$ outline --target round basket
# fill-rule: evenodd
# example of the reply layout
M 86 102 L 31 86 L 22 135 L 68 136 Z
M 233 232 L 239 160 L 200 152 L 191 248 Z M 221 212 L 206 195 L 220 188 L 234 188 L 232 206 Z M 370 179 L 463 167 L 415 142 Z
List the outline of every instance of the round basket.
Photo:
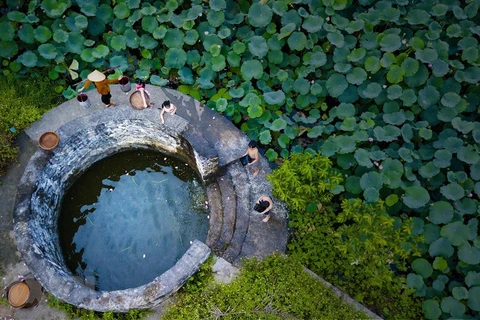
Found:
M 144 109 L 144 106 L 142 98 L 140 91 L 137 90 L 131 94 L 129 99 L 130 101 L 130 105 L 134 108 L 140 110 Z M 146 93 L 145 96 L 146 103 L 147 105 L 151 102 L 150 101 L 149 97 Z
M 29 298 L 30 292 L 28 285 L 22 282 L 19 282 L 12 285 L 8 292 L 8 301 L 10 305 L 16 308 L 20 308 L 24 306 Z
M 55 148 L 58 144 L 59 143 L 59 139 L 58 135 L 54 132 L 53 132 L 47 131 L 49 132 L 45 132 L 40 136 L 39 141 L 39 146 L 44 150 L 51 150 Z

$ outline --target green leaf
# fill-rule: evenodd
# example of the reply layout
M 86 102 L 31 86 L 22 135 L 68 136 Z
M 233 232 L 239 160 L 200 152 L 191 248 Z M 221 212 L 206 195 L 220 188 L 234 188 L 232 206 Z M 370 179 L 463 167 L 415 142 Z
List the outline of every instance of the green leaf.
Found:
M 366 50 L 363 48 L 357 48 L 359 49 L 354 49 L 352 52 L 347 55 L 347 60 L 351 62 L 357 62 L 364 58 L 366 54 Z
M 345 43 L 343 34 L 339 31 L 337 30 L 334 32 L 329 32 L 327 35 L 329 42 L 339 48 L 341 48 L 343 47 Z
M 436 225 L 429 223 L 426 226 L 425 224 L 423 235 L 425 242 L 425 243 L 430 244 L 434 241 L 440 238 L 440 227 Z
M 403 81 L 403 77 L 405 74 L 405 70 L 401 67 L 396 65 L 392 65 L 390 69 L 387 74 L 387 81 L 391 83 L 396 84 L 402 81 Z
M 154 85 L 159 86 L 164 86 L 168 83 L 168 79 L 160 78 L 160 77 L 156 75 L 152 75 L 150 78 L 150 82 Z
M 213 71 L 218 72 L 223 70 L 226 66 L 225 57 L 222 55 L 218 55 L 220 56 L 213 57 L 211 61 L 212 63 L 212 67 Z
M 426 25 L 429 20 L 430 16 L 425 10 L 419 9 L 414 9 L 407 12 L 407 20 L 409 24 L 414 25 L 420 24 L 424 24 Z
M 371 83 L 367 85 L 367 86 L 363 91 L 363 95 L 367 98 L 375 98 L 381 93 L 382 89 L 382 87 L 377 83 Z
M 66 9 L 70 7 L 72 3 L 71 2 L 70 0 L 43 0 L 41 3 L 41 8 L 44 10 L 48 17 L 53 18 L 58 18 L 62 16 Z
M 471 265 L 478 265 L 480 262 L 480 249 L 477 248 L 472 246 L 467 242 L 466 242 L 459 247 L 458 252 L 458 256 L 459 260 Z
M 293 32 L 288 39 L 287 42 L 291 50 L 303 51 L 302 50 L 306 48 L 305 47 L 307 42 L 307 38 L 303 32 Z
M 458 159 L 466 163 L 470 164 L 474 164 L 478 163 L 480 159 L 480 155 L 479 154 L 472 145 L 468 145 L 466 146 L 462 146 L 459 150 L 457 154 Z
M 222 11 L 214 11 L 212 10 L 207 12 L 207 19 L 210 25 L 216 28 L 221 26 L 225 21 L 225 13 Z
M 390 207 L 394 205 L 398 202 L 399 199 L 397 195 L 395 194 L 391 194 L 385 199 L 385 203 Z
M 359 67 L 354 67 L 347 76 L 346 78 L 348 82 L 352 84 L 359 85 L 363 83 L 367 78 L 367 74 L 366 71 Z
M 267 129 L 262 131 L 259 136 L 259 139 L 262 144 L 266 145 L 270 144 L 270 143 L 272 139 L 270 132 L 271 131 Z
M 439 270 L 441 271 L 446 269 L 448 267 L 448 263 L 447 262 L 444 258 L 440 257 L 435 257 L 434 263 L 432 264 L 434 269 Z
M 38 57 L 31 51 L 26 51 L 16 59 L 20 62 L 20 63 L 27 67 L 35 67 L 38 61 Z
M 48 41 L 52 36 L 51 30 L 44 26 L 38 26 L 34 31 L 34 36 L 36 40 L 42 43 L 44 43 Z
M 38 50 L 41 56 L 44 58 L 49 60 L 54 59 L 57 55 L 57 51 L 55 46 L 51 44 L 47 43 L 49 44 L 43 44 L 38 47 Z
M 337 97 L 341 95 L 345 90 L 348 86 L 348 83 L 346 79 L 343 75 L 337 73 L 333 73 L 328 79 L 326 82 L 326 87 L 329 93 L 332 97 Z
M 467 287 L 480 286 L 480 273 L 475 272 L 470 270 L 465 278 L 465 283 L 469 286 Z
M 450 122 L 452 122 L 452 126 L 458 131 L 464 134 L 466 134 L 473 130 L 474 126 L 474 123 L 466 121 L 461 120 L 461 118 L 460 117 L 456 117 Z
M 358 163 L 358 164 L 367 168 L 369 168 L 373 167 L 373 164 L 369 157 L 369 153 L 368 151 L 364 149 L 358 148 L 355 152 L 354 156 Z
M 416 209 L 420 208 L 427 204 L 430 200 L 430 196 L 427 190 L 422 187 L 418 186 L 412 186 L 405 189 L 405 194 L 403 197 L 403 201 L 409 208 Z
M 180 69 L 185 65 L 187 58 L 187 56 L 184 50 L 176 48 L 169 48 L 165 55 L 165 66 L 171 68 Z
M 15 31 L 14 27 L 13 26 L 10 22 L 6 21 L 2 22 L 0 22 L 0 41 L 11 41 L 14 39 Z
M 270 104 L 271 105 L 281 105 L 284 103 L 285 99 L 285 93 L 281 90 L 277 90 L 279 91 L 268 92 L 263 94 L 266 103 Z
M 276 131 L 284 130 L 287 125 L 287 123 L 284 119 L 280 118 L 274 120 L 270 128 L 271 130 Z
M 184 34 L 181 30 L 177 29 L 168 29 L 163 39 L 163 43 L 169 48 L 182 48 L 182 47 L 184 43 Z
M 465 305 L 460 302 L 456 299 L 450 296 L 449 297 L 445 297 L 442 299 L 441 306 L 442 309 L 445 313 L 450 314 L 455 317 L 459 317 L 464 318 L 462 317 L 464 314 L 466 309 Z M 455 287 L 454 290 L 456 289 Z
M 441 187 L 440 190 L 441 194 L 446 198 L 453 201 L 458 200 L 464 197 L 465 193 L 464 189 L 457 183 L 455 182 Z
M 416 58 L 424 63 L 431 63 L 438 59 L 438 54 L 436 50 L 429 48 L 425 48 L 427 49 L 420 49 L 415 52 L 415 56 Z
M 440 256 L 446 259 L 450 258 L 453 254 L 454 250 L 449 240 L 443 237 L 441 237 L 431 243 L 429 249 L 429 255 L 433 257 Z
M 126 49 L 126 40 L 124 36 L 122 35 L 114 35 L 111 40 L 111 47 L 116 51 L 121 51 Z
M 453 206 L 449 203 L 445 201 L 438 201 L 433 204 L 430 208 L 429 220 L 433 223 L 436 224 L 446 224 L 450 222 L 453 217 L 454 209 L 453 211 Z
M 268 161 L 272 162 L 276 160 L 278 157 L 278 153 L 272 149 L 270 147 L 265 153 L 266 158 L 267 156 Z
M 397 50 L 401 47 L 402 43 L 402 39 L 398 35 L 394 34 L 388 34 L 384 36 L 383 36 L 380 41 L 379 43 L 382 51 L 391 52 L 393 52 Z
M 273 13 L 269 6 L 258 3 L 254 3 L 256 4 L 251 5 L 248 12 L 248 20 L 250 24 L 254 27 L 261 28 L 266 27 L 271 21 L 273 14 Z
M 441 102 L 444 106 L 451 108 L 455 108 L 458 103 L 460 102 L 461 98 L 457 93 L 452 92 L 448 92 L 442 97 Z
M 464 225 L 462 221 L 456 221 L 458 222 L 453 222 L 446 225 L 442 227 L 441 231 L 441 235 L 449 240 L 453 246 L 459 246 L 463 244 L 468 242 L 468 234 L 469 230 L 468 226 Z
M 464 299 L 468 299 L 468 290 L 464 287 L 455 287 L 452 291 L 452 293 L 455 299 L 460 300 Z
M 433 161 L 434 165 L 438 168 L 446 168 L 450 166 L 450 162 L 452 158 L 452 154 L 447 150 L 439 150 L 434 153 L 435 158 Z
M 423 277 L 414 273 L 409 273 L 407 276 L 407 282 L 406 282 L 409 287 L 417 289 L 421 289 L 424 285 Z
M 369 187 L 364 192 L 364 197 L 367 202 L 372 202 L 374 203 L 378 201 L 379 199 L 379 192 L 377 189 Z
M 322 17 L 313 15 L 311 15 L 306 18 L 305 19 L 302 25 L 303 28 L 309 33 L 314 33 L 321 30 L 324 20 Z
M 428 85 L 419 91 L 418 100 L 419 105 L 423 108 L 426 109 L 435 104 L 439 101 L 440 97 L 440 94 L 436 88 L 432 86 Z
M 379 58 L 374 56 L 369 56 L 365 61 L 365 70 L 374 74 L 375 73 L 380 69 L 380 62 Z
M 310 82 L 307 80 L 303 78 L 299 78 L 297 79 L 296 79 L 293 85 L 293 88 L 294 90 L 302 95 L 307 95 L 310 90 Z
M 256 118 L 260 117 L 263 113 L 263 109 L 259 106 L 258 105 L 254 105 L 247 108 L 247 110 L 248 114 L 250 118 Z
M 263 37 L 259 36 L 255 36 L 250 39 L 250 41 L 248 45 L 249 51 L 255 56 L 257 56 L 261 58 L 265 56 L 268 52 L 269 48 L 266 41 Z
M 114 15 L 119 19 L 125 19 L 129 17 L 130 13 L 130 9 L 126 3 L 119 3 L 114 7 L 113 11 Z
M 379 127 L 379 126 L 374 128 L 374 133 L 375 137 L 378 141 L 385 142 L 389 142 L 397 140 L 397 138 L 401 133 L 400 129 L 396 127 L 391 125 L 388 125 L 384 127 Z
M 226 4 L 225 0 L 210 0 L 209 3 L 211 9 L 215 11 L 221 11 L 225 9 L 226 9 Z
M 426 259 L 422 258 L 418 258 L 413 261 L 412 265 L 411 265 L 413 270 L 424 278 L 428 278 L 432 275 L 433 271 L 433 269 L 429 262 Z
M 263 67 L 259 61 L 257 60 L 246 60 L 241 67 L 241 73 L 244 80 L 248 81 L 252 79 L 252 78 L 259 79 L 263 76 Z
M 362 175 L 361 179 L 360 180 L 360 185 L 363 190 L 365 190 L 368 188 L 373 188 L 379 190 L 380 190 L 383 184 L 383 179 L 382 177 L 379 173 L 371 171 L 373 172 L 368 172 Z
M 346 191 L 347 191 L 354 194 L 359 194 L 362 192 L 362 188 L 360 186 L 360 178 L 356 176 L 351 176 L 347 178 L 345 182 L 345 187 Z

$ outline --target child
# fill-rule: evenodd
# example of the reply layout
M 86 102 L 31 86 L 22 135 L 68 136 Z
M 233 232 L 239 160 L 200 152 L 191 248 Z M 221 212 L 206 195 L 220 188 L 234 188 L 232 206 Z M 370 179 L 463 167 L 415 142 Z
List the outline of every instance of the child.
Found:
M 163 114 L 166 112 L 170 113 L 172 115 L 176 113 L 177 107 L 169 102 L 171 101 L 167 100 L 163 102 L 162 107 L 161 114 L 160 112 L 161 123 L 164 124 L 164 118 Z
M 146 85 L 145 81 L 139 78 L 137 78 L 135 82 L 136 82 L 136 90 L 140 92 L 142 97 L 143 103 L 144 108 L 149 108 L 153 107 L 154 103 L 149 103 L 147 107 L 147 105 L 146 98 L 150 99 L 150 96 L 147 90 L 145 89 Z
M 78 91 L 79 92 L 83 91 L 84 89 L 89 87 L 92 82 L 93 82 L 96 88 L 98 93 L 101 94 L 101 101 L 105 104 L 105 108 L 112 107 L 116 105 L 110 100 L 111 98 L 109 83 L 118 83 L 121 77 L 117 79 L 107 79 L 105 75 L 97 70 L 92 71 L 87 77 L 88 80 L 85 83 Z
M 248 157 L 248 161 L 247 166 L 250 166 L 252 169 L 253 176 L 257 176 L 259 172 L 258 164 L 259 158 L 257 146 L 256 142 L 252 140 L 252 141 L 249 142 L 248 147 L 246 152 L 243 156 L 247 155 Z

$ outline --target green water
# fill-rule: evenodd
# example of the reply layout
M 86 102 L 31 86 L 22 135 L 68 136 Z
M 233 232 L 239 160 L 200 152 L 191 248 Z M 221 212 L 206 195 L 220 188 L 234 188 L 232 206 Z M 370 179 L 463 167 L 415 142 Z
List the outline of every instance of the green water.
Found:
M 190 241 L 197 239 L 204 242 L 208 231 L 208 212 L 205 207 L 206 193 L 198 175 L 186 162 L 159 152 L 137 150 L 119 153 L 95 163 L 74 183 L 64 196 L 59 221 L 59 233 L 63 256 L 72 273 L 98 290 L 110 291 L 136 287 L 147 283 L 173 266 L 182 256 L 190 246 Z

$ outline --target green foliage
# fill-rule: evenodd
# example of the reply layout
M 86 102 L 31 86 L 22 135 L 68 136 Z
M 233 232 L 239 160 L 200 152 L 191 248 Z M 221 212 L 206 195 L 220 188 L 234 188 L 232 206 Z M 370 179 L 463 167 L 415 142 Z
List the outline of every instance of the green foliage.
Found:
M 133 309 L 126 313 L 115 313 L 111 311 L 103 313 L 92 311 L 93 310 L 82 309 L 62 301 L 52 295 L 48 294 L 47 300 L 49 306 L 57 309 L 64 312 L 70 319 L 89 320 L 140 320 L 145 319 L 152 312 L 148 310 L 143 310 Z
M 53 90 L 57 83 L 51 80 L 43 74 L 31 77 L 17 78 L 11 74 L 7 76 L 0 76 L 0 175 L 5 167 L 16 159 L 18 149 L 14 145 L 14 140 L 15 136 L 32 123 L 40 118 L 42 114 L 58 104 L 61 100 L 61 95 Z
M 303 266 L 293 259 L 273 254 L 262 261 L 251 259 L 243 261 L 241 273 L 229 285 L 211 284 L 206 290 L 184 294 L 179 297 L 178 303 L 173 306 L 162 319 L 209 319 L 213 318 L 232 319 L 283 319 L 287 318 L 306 319 L 368 319 L 364 314 L 343 303 L 333 295 L 330 289 L 324 286 L 321 282 L 305 272 Z
M 334 190 L 343 180 L 340 174 L 331 168 L 332 164 L 329 159 L 318 154 L 302 153 L 295 153 L 285 160 L 281 167 L 272 172 L 267 178 L 271 183 L 273 188 L 274 196 L 288 203 L 291 208 L 295 210 L 304 210 L 308 207 L 315 207 L 319 204 L 330 202 L 332 195 L 329 191 Z
M 214 263 L 214 259 L 211 255 L 201 266 L 197 272 L 193 276 L 188 279 L 184 285 L 181 290 L 187 294 L 194 294 L 203 291 L 212 280 L 213 276 L 212 268 Z

